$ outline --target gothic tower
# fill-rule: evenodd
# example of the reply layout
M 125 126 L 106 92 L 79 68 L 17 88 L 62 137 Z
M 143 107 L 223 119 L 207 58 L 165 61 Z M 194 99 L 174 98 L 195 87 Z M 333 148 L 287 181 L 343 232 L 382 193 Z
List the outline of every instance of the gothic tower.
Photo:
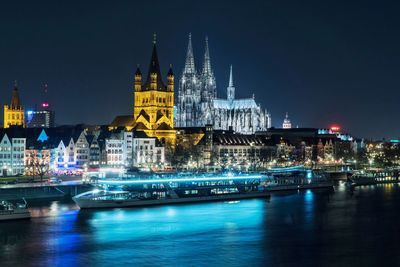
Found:
M 22 105 L 19 96 L 17 83 L 15 82 L 10 105 L 4 105 L 4 128 L 8 128 L 11 126 L 21 126 L 25 127 L 24 107 Z
M 216 80 L 211 66 L 211 62 L 208 43 L 208 37 L 206 37 L 205 42 L 205 49 L 203 67 L 201 75 L 201 110 L 202 116 L 200 120 L 202 126 L 209 124 L 213 124 L 213 100 L 217 97 L 216 92 L 217 92 L 216 87 Z
M 143 131 L 150 137 L 156 137 L 161 141 L 172 143 L 175 143 L 176 134 L 174 129 L 174 76 L 171 65 L 167 77 L 167 85 L 165 85 L 161 77 L 161 73 L 157 53 L 155 36 L 154 35 L 153 45 L 153 49 L 146 82 L 142 85 L 142 75 L 138 66 L 134 80 L 134 130 Z
M 185 65 L 182 75 L 180 79 L 178 95 L 178 103 L 177 112 L 176 127 L 187 127 L 198 126 L 199 108 L 200 98 L 200 84 L 198 75 L 195 66 L 193 51 L 192 45 L 191 34 L 189 34 L 189 38 L 187 51 Z

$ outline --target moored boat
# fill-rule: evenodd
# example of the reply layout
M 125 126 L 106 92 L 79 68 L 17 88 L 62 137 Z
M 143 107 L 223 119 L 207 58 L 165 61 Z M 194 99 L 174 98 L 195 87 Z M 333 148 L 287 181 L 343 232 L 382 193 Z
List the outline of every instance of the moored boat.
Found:
M 10 220 L 25 219 L 29 219 L 31 216 L 29 210 L 28 210 L 26 202 L 24 198 L 24 203 L 18 203 L 14 205 L 14 204 L 8 201 L 0 201 L 0 221 Z
M 279 168 L 270 170 L 265 173 L 270 178 L 267 182 L 266 187 L 267 191 L 274 191 L 297 190 L 305 189 L 324 188 L 333 188 L 333 182 L 326 173 L 318 172 L 313 170 L 301 168 L 292 168 Z
M 381 170 L 379 171 L 362 171 L 356 172 L 348 178 L 347 184 L 351 186 L 372 185 L 390 183 L 396 183 L 400 182 L 399 177 L 399 173 L 396 169 L 395 171 L 391 170 Z
M 169 204 L 177 203 L 200 202 L 210 201 L 233 200 L 249 198 L 264 198 L 270 196 L 265 187 L 267 176 L 259 174 L 236 174 L 228 173 L 226 174 L 206 174 L 178 175 L 162 177 L 149 177 L 145 179 L 101 179 L 97 183 L 101 188 L 75 196 L 72 200 L 81 208 L 105 208 L 128 207 Z

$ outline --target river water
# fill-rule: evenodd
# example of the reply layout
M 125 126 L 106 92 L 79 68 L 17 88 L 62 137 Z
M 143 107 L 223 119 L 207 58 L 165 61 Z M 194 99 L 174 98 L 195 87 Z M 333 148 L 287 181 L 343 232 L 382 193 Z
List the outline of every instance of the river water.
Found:
M 340 185 L 333 190 L 312 190 L 275 194 L 266 200 L 258 199 L 224 202 L 173 205 L 142 208 L 80 211 L 70 200 L 43 203 L 31 203 L 31 211 L 33 218 L 29 221 L 0 222 L 0 266 L 184 266 L 386 266 L 400 266 L 400 187 L 395 184 L 358 187 L 353 192 Z

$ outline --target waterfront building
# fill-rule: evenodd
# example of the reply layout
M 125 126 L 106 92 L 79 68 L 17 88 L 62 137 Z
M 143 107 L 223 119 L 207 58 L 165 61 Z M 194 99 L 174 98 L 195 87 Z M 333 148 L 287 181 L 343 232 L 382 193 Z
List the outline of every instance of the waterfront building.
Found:
M 280 142 L 277 145 L 276 143 L 277 153 L 277 159 L 284 160 L 290 160 L 292 159 L 295 152 L 295 146 L 289 143 L 288 141 L 281 138 Z
M 99 168 L 101 163 L 101 150 L 100 143 L 98 139 L 98 135 L 96 134 L 95 134 L 91 136 L 91 137 L 89 149 L 89 168 Z
M 90 158 L 90 148 L 89 143 L 86 137 L 86 132 L 82 131 L 75 143 L 75 147 L 76 167 L 79 168 L 84 168 L 88 166 Z
M 206 133 L 200 144 L 203 146 L 204 164 L 210 167 L 215 167 L 225 169 L 229 169 L 246 170 L 258 168 L 265 165 L 275 154 L 276 149 L 268 137 L 264 135 L 246 134 L 240 134 L 231 130 L 226 131 L 222 130 L 213 130 L 210 126 L 206 128 Z
M 106 162 L 106 166 L 113 167 L 132 167 L 132 131 L 127 131 L 122 128 L 118 128 L 120 129 L 116 129 L 109 133 L 107 137 L 105 137 L 105 146 Z
M 1 135 L 0 150 L 0 176 L 7 176 L 12 175 L 23 174 L 25 166 L 24 167 L 25 159 L 25 148 L 26 138 L 19 136 L 10 136 L 6 133 Z
M 4 105 L 4 128 L 8 128 L 11 126 L 20 126 L 25 127 L 25 123 L 24 108 L 22 105 L 19 95 L 17 84 L 16 81 L 14 87 L 12 94 L 12 97 L 10 105 Z
M 212 68 L 208 43 L 208 39 L 206 38 L 205 50 L 202 70 L 199 74 L 196 69 L 192 45 L 191 35 L 189 35 L 189 39 L 184 70 L 179 82 L 178 101 L 176 108 L 176 114 L 175 127 L 204 127 L 207 125 L 213 125 L 214 129 L 225 130 L 233 129 L 234 131 L 245 134 L 251 134 L 257 131 L 264 131 L 271 126 L 271 116 L 256 103 L 254 97 L 242 99 L 235 98 L 235 88 L 233 82 L 233 71 L 231 65 L 229 83 L 227 89 L 227 99 L 217 98 L 217 92 L 216 79 Z
M 123 151 L 124 151 L 123 155 L 124 165 L 127 167 L 132 167 L 133 165 L 133 142 L 134 144 L 133 136 L 133 132 L 131 131 L 124 131 L 123 134 Z
M 116 138 L 108 138 L 105 143 L 105 147 L 107 156 L 107 166 L 112 167 L 121 167 L 125 166 L 123 148 L 123 140 Z
M 155 138 L 150 138 L 137 132 L 133 138 L 133 148 L 132 152 L 133 158 L 133 167 L 142 167 L 153 168 L 157 167 L 160 168 L 165 162 L 165 148 L 159 145 L 159 141 Z
M 142 74 L 139 67 L 136 69 L 134 80 L 134 104 L 133 121 L 132 129 L 136 131 L 143 131 L 150 137 L 155 137 L 162 142 L 174 144 L 175 143 L 176 133 L 174 129 L 174 76 L 171 65 L 167 75 L 167 84 L 165 85 L 162 79 L 156 46 L 156 41 L 154 37 L 152 54 L 146 81 L 142 84 Z
M 283 121 L 282 128 L 285 129 L 291 129 L 292 127 L 292 125 L 288 115 L 288 112 L 286 112 L 286 115 Z

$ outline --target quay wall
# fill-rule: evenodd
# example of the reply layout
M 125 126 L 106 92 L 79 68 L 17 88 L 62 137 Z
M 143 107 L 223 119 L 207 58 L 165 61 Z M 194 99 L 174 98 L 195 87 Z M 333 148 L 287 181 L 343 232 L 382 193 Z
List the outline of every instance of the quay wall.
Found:
M 61 185 L 59 186 L 48 186 L 32 187 L 10 188 L 4 188 L 0 189 L 0 200 L 15 200 L 23 198 L 27 200 L 40 199 L 53 199 L 62 198 L 70 196 L 71 197 L 78 194 L 92 190 L 94 188 L 90 185 Z

